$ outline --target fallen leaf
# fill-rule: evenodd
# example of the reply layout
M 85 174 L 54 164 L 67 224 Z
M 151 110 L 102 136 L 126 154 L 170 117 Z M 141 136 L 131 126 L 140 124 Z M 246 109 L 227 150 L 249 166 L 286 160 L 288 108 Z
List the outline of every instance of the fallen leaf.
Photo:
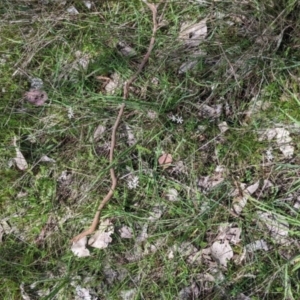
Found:
M 223 106 L 222 104 L 218 104 L 216 105 L 210 106 L 206 104 L 202 104 L 200 108 L 199 115 L 205 118 L 210 118 L 215 119 L 221 116 L 223 108 Z
M 221 132 L 221 133 L 225 133 L 229 128 L 227 123 L 225 121 L 220 123 L 219 122 L 218 126 Z
M 203 176 L 199 178 L 198 182 L 198 186 L 202 188 L 203 190 L 207 191 L 213 188 L 222 183 L 227 172 L 226 168 L 223 168 L 225 167 L 218 165 L 220 166 L 217 166 L 214 172 L 215 173 L 210 176 Z
M 241 229 L 235 225 L 227 223 L 223 223 L 225 224 L 221 224 L 218 229 L 218 235 L 216 238 L 216 240 L 220 240 L 222 241 L 226 240 L 230 243 L 235 245 L 239 243 L 241 241 L 240 237 L 241 233 Z
M 3 240 L 1 239 L 3 239 L 3 235 L 6 234 L 12 233 L 10 232 L 12 231 L 11 228 L 7 222 L 3 220 L 2 222 L 1 220 L 0 227 L 0 244 Z
M 76 287 L 75 287 L 77 298 L 76 296 L 74 300 L 97 300 L 98 298 L 99 297 L 95 297 L 91 295 L 91 291 L 89 289 L 81 287 L 82 286 L 76 285 Z
M 201 274 L 197 274 L 197 280 L 198 280 L 202 282 L 206 281 L 211 282 L 215 282 L 215 277 L 212 275 L 208 273 L 203 273 Z
M 132 248 L 128 251 L 125 253 L 125 257 L 128 261 L 132 262 L 140 260 L 143 256 L 143 251 L 142 246 L 138 243 L 136 243 L 133 248 Z
M 99 140 L 103 135 L 106 129 L 106 127 L 102 125 L 98 125 L 98 126 L 95 131 L 93 135 L 93 137 L 95 142 L 99 141 Z
M 62 6 L 66 5 L 67 1 L 65 0 L 56 0 L 55 2 L 61 6 Z M 44 0 L 46 1 L 48 0 Z
M 276 128 L 272 128 L 274 129 L 268 129 L 263 131 L 260 135 L 259 141 L 264 141 L 266 139 L 269 141 L 273 139 L 277 134 Z
M 173 202 L 180 200 L 178 198 L 178 191 L 176 189 L 172 188 L 170 188 L 165 195 L 165 198 L 170 201 Z
M 128 272 L 125 268 L 119 267 L 116 270 L 116 266 L 114 264 L 112 267 L 108 261 L 105 261 L 103 266 L 102 271 L 105 277 L 105 280 L 109 283 L 107 284 L 112 285 L 117 279 L 120 283 L 121 282 L 128 276 Z
M 271 103 L 267 101 L 258 100 L 258 99 L 257 95 L 250 100 L 248 107 L 250 108 L 246 112 L 245 114 L 244 125 L 247 125 L 251 119 L 252 117 L 252 115 L 259 113 L 259 112 L 267 110 L 271 105 Z
M 21 152 L 19 148 L 18 148 L 16 143 L 17 139 L 18 138 L 14 137 L 13 142 L 13 144 L 15 148 L 16 153 L 16 157 L 12 159 L 14 160 L 13 161 L 16 165 L 18 169 L 23 171 L 27 169 L 28 169 L 28 165 L 26 160 L 22 153 Z
M 275 128 L 277 135 L 276 137 L 278 145 L 279 144 L 286 144 L 292 141 L 292 138 L 290 136 L 290 132 L 283 128 Z
M 219 267 L 213 267 L 215 268 L 211 268 L 210 270 L 215 280 L 215 281 L 220 282 L 224 281 L 225 280 L 225 276 L 224 275 Z
M 207 34 L 207 30 L 206 19 L 204 19 L 198 23 L 194 24 L 191 22 L 184 22 L 181 26 L 179 35 L 178 39 L 182 41 L 185 45 L 191 47 L 195 47 L 197 46 L 206 38 Z
M 202 249 L 201 252 L 202 261 L 207 265 L 208 265 L 210 269 L 217 268 L 218 266 L 217 262 L 211 257 L 211 247 L 209 247 Z
M 198 252 L 198 249 L 190 243 L 188 242 L 184 242 L 180 244 L 176 244 L 172 246 L 172 247 L 168 250 L 174 254 L 175 252 L 180 254 L 183 258 L 184 257 L 188 256 L 196 252 Z
M 31 300 L 31 299 L 27 293 L 26 292 L 24 288 L 24 283 L 21 283 L 20 288 L 21 292 L 21 296 L 23 300 Z
M 258 188 L 259 186 L 259 181 L 256 182 L 252 185 L 248 186 L 246 189 L 251 196 Z
M 95 248 L 102 249 L 109 247 L 108 246 L 112 241 L 111 235 L 114 233 L 114 229 L 110 220 L 109 219 L 105 219 L 107 220 L 102 221 L 99 226 L 99 230 L 97 230 L 93 236 L 89 239 L 88 244 L 93 247 Z
M 184 165 L 183 161 L 179 160 L 180 161 L 176 161 L 173 165 L 170 171 L 171 174 L 177 174 L 175 175 L 182 174 L 186 174 L 187 176 L 188 172 L 188 168 Z
M 244 191 L 242 196 L 238 196 L 233 199 L 233 209 L 235 213 L 239 215 L 242 211 L 246 205 L 248 201 L 249 196 L 250 195 L 246 193 Z
M 90 1 L 83 1 L 84 5 L 89 9 L 91 9 L 92 5 L 92 2 Z
M 265 225 L 269 231 L 268 234 L 270 234 L 274 239 L 277 243 L 285 245 L 291 244 L 288 238 L 289 230 L 289 224 L 284 218 L 274 214 L 265 212 L 258 211 L 257 214 L 258 219 L 258 223 L 262 228 L 263 226 L 261 225 Z
M 143 256 L 156 253 L 158 250 L 166 244 L 166 240 L 163 238 L 158 238 L 154 243 L 150 243 L 146 242 L 144 246 L 144 249 Z
M 164 154 L 160 156 L 158 160 L 159 166 L 160 164 L 163 168 L 167 168 L 172 162 L 173 161 L 172 156 L 171 154 Z
M 179 291 L 178 298 L 180 300 L 197 299 L 199 299 L 199 297 L 201 293 L 202 292 L 198 286 L 194 281 L 190 286 L 184 288 Z
M 73 6 L 69 6 L 71 7 L 67 8 L 67 12 L 71 15 L 75 15 L 79 14 L 78 10 Z
M 20 191 L 17 195 L 16 197 L 18 198 L 22 198 L 27 196 L 28 194 L 28 192 Z
M 245 247 L 248 252 L 253 252 L 259 250 L 269 251 L 268 250 L 268 246 L 266 242 L 262 239 L 260 240 L 258 240 L 246 245 Z
M 276 137 L 277 143 L 279 146 L 279 148 L 284 155 L 284 156 L 288 158 L 292 157 L 294 152 L 294 148 L 293 146 L 289 144 L 292 140 L 291 136 L 290 138 L 290 132 L 283 128 L 276 128 L 277 135 Z
M 117 48 L 121 53 L 123 56 L 127 57 L 131 57 L 136 56 L 137 52 L 130 46 L 124 42 L 120 41 L 117 44 Z
M 227 240 L 225 240 L 224 243 L 222 243 L 218 241 L 214 242 L 212 246 L 211 247 L 211 253 L 214 259 L 221 265 L 225 267 L 227 266 L 227 262 L 233 257 L 233 251 Z
M 168 256 L 169 259 L 173 259 L 175 255 L 175 253 L 178 253 L 181 257 L 186 258 L 188 263 L 191 264 L 195 264 L 200 265 L 201 263 L 202 253 L 201 249 L 200 251 L 194 246 L 190 243 L 186 242 L 184 242 L 179 245 L 177 244 L 174 245 L 169 249 Z
M 30 91 L 25 93 L 25 99 L 30 103 L 37 106 L 42 106 L 48 99 L 47 93 L 44 91 L 43 90 L 31 89 Z
M 104 86 L 106 87 L 104 88 L 107 93 L 107 94 L 112 95 L 118 90 L 116 89 L 120 89 L 123 83 L 123 82 L 121 78 L 120 74 L 116 73 L 114 73 L 108 78 L 110 79 L 108 83 Z
M 226 239 L 231 243 L 235 245 L 239 243 L 240 243 L 241 239 L 240 240 L 241 233 L 241 229 L 237 227 L 231 227 L 227 233 L 226 234 Z
M 201 250 L 194 253 L 192 253 L 189 257 L 188 255 L 187 262 L 190 264 L 195 264 L 200 266 L 202 263 L 202 253 L 201 251 Z
M 245 188 L 245 184 L 240 183 L 240 189 L 236 189 L 232 194 L 233 197 L 234 195 L 233 202 L 233 210 L 234 210 L 236 214 L 240 214 L 246 205 L 248 201 L 250 195 L 252 194 L 258 189 L 259 185 L 259 181 L 258 181 L 252 185 Z
M 163 212 L 163 207 L 160 205 L 158 205 L 153 207 L 151 212 L 150 213 L 150 217 L 148 217 L 148 220 L 151 222 L 153 222 L 157 220 L 162 216 Z
M 174 252 L 171 248 L 171 251 L 170 249 L 167 256 L 169 260 L 172 260 L 175 256 L 174 257 Z
M 102 249 L 107 248 L 110 243 L 112 242 L 112 238 L 110 237 L 112 233 L 113 232 L 102 232 L 96 231 L 94 235 L 90 238 L 88 244 L 93 247 L 95 248 Z
M 264 183 L 262 187 L 262 190 L 275 186 L 274 185 L 269 179 L 264 179 Z
M 276 137 L 276 141 L 278 146 L 280 150 L 286 158 L 289 158 L 293 156 L 294 152 L 294 146 L 291 145 L 292 139 L 288 130 L 285 129 L 280 127 L 276 127 L 276 128 L 267 129 L 260 133 L 259 141 L 262 141 L 266 139 L 270 141 Z
M 122 226 L 119 230 L 119 231 L 121 238 L 131 239 L 133 237 L 132 230 L 130 227 L 126 226 Z
M 123 291 L 120 292 L 120 297 L 124 300 L 132 300 L 136 299 L 137 293 L 137 289 L 134 288 L 129 290 Z
M 188 60 L 190 61 L 185 62 L 179 67 L 178 74 L 183 74 L 192 69 L 197 65 L 198 61 L 196 60 Z
M 293 206 L 296 210 L 299 210 L 300 206 L 300 196 L 298 196 Z
M 235 299 L 236 300 L 251 300 L 251 298 L 242 293 L 241 293 L 237 295 Z
M 280 146 L 279 148 L 283 154 L 286 158 L 291 158 L 293 156 L 294 152 L 294 146 L 288 145 L 283 145 L 285 146 Z
M 75 256 L 80 257 L 85 257 L 90 256 L 90 251 L 86 248 L 87 238 L 86 236 L 76 242 L 73 242 L 73 243 L 71 247 L 71 251 L 73 252 Z
M 199 57 L 203 57 L 207 55 L 207 54 L 205 51 L 199 50 L 194 52 L 190 55 L 191 57 L 191 59 L 181 64 L 180 68 L 179 66 L 178 74 L 183 74 L 190 70 L 192 70 L 197 64 L 199 60 Z
M 46 155 L 43 155 L 40 159 L 40 160 L 38 161 L 43 162 L 55 163 L 55 160 L 51 158 Z

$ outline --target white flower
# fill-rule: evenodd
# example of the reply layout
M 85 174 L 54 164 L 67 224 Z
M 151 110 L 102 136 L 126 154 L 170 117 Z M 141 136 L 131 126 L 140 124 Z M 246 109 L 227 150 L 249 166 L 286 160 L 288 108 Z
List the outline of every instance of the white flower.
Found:
M 174 115 L 172 115 L 168 117 L 172 120 L 170 121 L 176 122 L 176 116 Z
M 71 119 L 74 117 L 74 113 L 72 107 L 68 107 L 68 118 Z
M 172 121 L 178 124 L 182 124 L 183 122 L 183 118 L 180 116 L 171 114 L 173 115 L 169 116 L 169 117 L 171 120 Z
M 136 176 L 130 176 L 130 177 L 127 182 L 128 188 L 131 189 L 136 189 L 138 187 L 139 183 L 139 178 Z
M 183 122 L 183 118 L 181 116 L 177 116 L 176 121 L 178 124 L 182 124 Z

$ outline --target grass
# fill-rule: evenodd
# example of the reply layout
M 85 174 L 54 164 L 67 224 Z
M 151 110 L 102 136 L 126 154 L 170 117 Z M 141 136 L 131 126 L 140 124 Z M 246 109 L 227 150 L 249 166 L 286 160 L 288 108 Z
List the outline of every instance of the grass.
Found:
M 112 95 L 105 93 L 101 82 L 95 76 L 110 76 L 115 72 L 125 81 L 134 73 L 147 49 L 151 34 L 151 15 L 143 1 L 96 1 L 89 11 L 81 1 L 71 1 L 80 13 L 74 17 L 65 12 L 67 7 L 53 3 L 43 5 L 27 1 L 2 1 L 0 5 L 1 22 L 0 31 L 0 97 L 0 155 L 0 237 L 0 291 L 1 299 L 22 299 L 22 286 L 31 299 L 77 299 L 76 286 L 88 289 L 94 299 L 127 299 L 123 294 L 131 289 L 134 295 L 130 299 L 243 299 L 242 294 L 250 299 L 299 299 L 299 218 L 296 203 L 299 196 L 299 86 L 299 26 L 297 1 L 249 1 L 243 4 L 208 1 L 203 6 L 195 2 L 168 1 L 163 8 L 165 25 L 160 29 L 149 62 L 133 86 L 118 132 L 114 166 L 119 179 L 117 190 L 103 212 L 102 219 L 111 218 L 115 228 L 112 242 L 105 250 L 90 248 L 91 256 L 79 259 L 70 250 L 70 239 L 91 223 L 98 204 L 110 187 L 107 145 L 122 97 L 122 86 Z M 201 259 L 194 258 L 193 253 L 209 248 L 217 238 L 219 225 L 229 223 L 241 229 L 241 241 L 231 245 L 234 255 L 225 268 L 218 266 L 210 256 L 200 255 Z M 193 50 L 186 47 L 177 39 L 183 21 L 198 22 L 207 17 L 208 34 L 200 47 L 207 55 L 196 58 L 196 66 L 187 72 L 177 73 L 182 63 L 194 60 Z M 259 140 L 261 130 L 283 127 L 290 132 L 295 151 L 291 158 L 284 157 L 275 140 Z M 288 245 L 278 242 L 270 229 L 259 220 L 259 212 L 267 212 L 289 223 Z M 28 76 L 42 78 L 49 100 L 45 106 L 35 107 L 22 99 L 30 85 Z M 240 215 L 232 214 L 235 197 L 232 193 L 242 184 L 250 186 L 259 181 L 259 189 L 250 196 Z M 9 163 L 16 156 L 13 137 L 30 167 L 24 172 Z M 162 151 L 172 154 L 175 166 L 164 170 L 157 163 Z M 269 249 L 243 254 L 246 246 L 258 240 L 265 240 Z M 133 47 L 137 54 L 131 57 L 122 56 L 117 45 L 120 40 Z M 90 62 L 86 70 L 77 66 L 76 51 L 87 54 Z M 122 239 L 118 230 L 125 225 L 133 230 L 133 239 Z M 139 185 L 134 189 L 128 188 L 129 173 L 139 178 Z M 93 137 L 98 124 L 107 128 L 97 142 Z M 222 105 L 220 113 L 211 115 L 202 109 L 206 105 L 212 108 Z M 137 142 L 128 145 L 126 125 L 130 128 Z M 209 187 L 203 183 L 209 178 L 222 179 L 218 185 Z M 177 201 L 168 201 L 170 188 L 178 192 Z M 268 163 L 265 153 L 271 146 L 274 159 Z M 230 129 L 222 134 L 218 125 L 225 121 Z M 42 155 L 55 159 L 55 163 L 40 162 Z M 138 243 L 144 227 L 147 226 L 147 238 Z M 172 122 L 171 116 L 182 117 L 183 123 Z M 215 172 L 219 165 L 225 167 L 225 172 Z M 272 186 L 263 188 L 267 180 Z M 70 110 L 75 117 L 69 118 Z

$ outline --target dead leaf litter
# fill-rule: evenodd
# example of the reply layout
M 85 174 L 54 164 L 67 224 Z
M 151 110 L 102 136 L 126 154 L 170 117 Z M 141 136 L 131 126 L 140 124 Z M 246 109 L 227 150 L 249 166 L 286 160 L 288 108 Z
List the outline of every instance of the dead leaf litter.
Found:
M 115 292 L 120 299 L 129 300 L 148 296 L 143 295 L 140 288 L 146 275 L 162 279 L 165 271 L 161 264 L 170 262 L 171 276 L 180 275 L 176 265 L 194 271 L 187 280 L 176 286 L 177 299 L 197 299 L 216 292 L 225 293 L 222 285 L 230 272 L 234 281 L 240 283 L 241 278 L 259 278 L 256 274 L 234 272 L 240 266 L 246 266 L 262 254 L 269 255 L 274 248 L 280 248 L 277 253 L 282 257 L 291 257 L 293 252 L 285 249 L 298 244 L 293 237 L 297 235 L 297 213 L 300 207 L 300 198 L 297 187 L 298 173 L 293 171 L 298 162 L 296 137 L 299 132 L 299 128 L 277 123 L 252 132 L 258 145 L 253 152 L 248 137 L 243 135 L 258 115 L 270 109 L 271 102 L 263 101 L 262 96 L 268 96 L 267 92 L 260 87 L 242 94 L 248 107 L 241 112 L 237 104 L 229 102 L 236 91 L 229 89 L 219 98 L 222 83 L 205 81 L 195 95 L 194 110 L 189 107 L 190 101 L 181 106 L 164 111 L 149 101 L 149 91 L 155 94 L 165 82 L 157 72 L 144 77 L 144 82 L 137 81 L 135 86 L 129 86 L 140 76 L 139 71 L 127 80 L 125 72 L 116 66 L 95 76 L 100 100 L 109 102 L 108 116 L 87 115 L 91 123 L 78 134 L 88 138 L 84 140 L 83 150 L 90 146 L 96 146 L 84 163 L 70 159 L 70 164 L 58 170 L 61 158 L 50 151 L 32 153 L 32 158 L 18 136 L 9 139 L 13 154 L 11 159 L 5 161 L 6 167 L 30 179 L 9 199 L 29 207 L 37 199 L 48 214 L 44 221 L 35 224 L 39 230 L 32 240 L 41 249 L 68 219 L 76 220 L 71 208 L 66 208 L 62 217 L 48 212 L 50 203 L 54 207 L 67 206 L 71 194 L 76 205 L 88 200 L 91 188 L 100 177 L 89 173 L 93 166 L 94 153 L 101 171 L 109 155 L 109 162 L 106 166 L 111 175 L 111 188 L 103 178 L 104 186 L 116 200 L 112 206 L 125 203 L 124 207 L 113 220 L 103 215 L 100 223 L 77 240 L 72 240 L 71 253 L 87 262 L 101 254 L 103 278 L 99 290 L 119 281 L 125 283 Z M 224 52 L 221 40 L 214 44 L 223 51 L 215 58 L 210 58 L 207 44 L 209 31 L 209 42 L 222 31 L 213 27 L 216 20 L 223 21 L 230 30 L 234 30 L 237 23 L 243 33 L 256 29 L 254 25 L 256 21 L 244 16 L 215 11 L 210 15 L 195 22 L 190 15 L 187 20 L 180 20 L 174 32 L 178 48 L 184 55 L 174 60 L 176 64 L 174 73 L 189 81 L 201 62 L 210 67 L 214 77 L 218 66 L 229 64 L 224 73 L 224 85 L 233 81 L 237 90 L 242 77 L 240 71 L 244 60 L 237 58 L 241 47 L 232 44 Z M 84 114 L 73 98 L 67 99 L 60 112 L 54 112 L 59 107 L 55 93 L 45 93 L 43 79 L 27 76 L 31 84 L 19 102 L 36 118 L 40 129 L 29 132 L 25 139 L 33 149 L 45 141 L 45 150 L 49 148 L 48 139 L 56 145 L 57 140 L 50 135 L 62 124 L 75 124 Z M 60 62 L 54 86 L 59 83 L 80 83 L 80 73 L 89 70 L 93 54 L 74 48 L 69 59 Z M 24 212 L 0 219 L 0 244 L 4 245 L 7 237 L 13 236 L 29 244 L 25 225 L 21 230 L 13 223 L 23 218 Z M 140 49 L 134 42 L 128 42 L 117 36 L 112 36 L 110 42 L 116 54 L 135 68 Z M 58 0 L 69 20 L 83 16 L 83 9 L 91 15 L 95 14 L 96 2 L 82 0 L 82 6 L 68 6 L 67 2 Z M 74 299 L 96 300 L 98 295 L 89 285 L 81 277 L 71 283 Z M 144 1 L 153 14 L 153 40 L 157 29 L 163 27 L 167 30 L 171 23 L 156 16 L 158 6 Z M 137 97 L 146 108 L 142 113 L 137 109 L 132 113 L 126 111 L 120 124 L 124 107 L 130 110 Z M 143 139 L 148 133 L 135 121 L 142 117 L 153 133 L 148 144 Z M 111 129 L 110 114 L 114 107 L 120 109 L 112 130 L 111 143 L 107 142 Z M 149 256 L 154 261 L 158 272 L 149 272 L 142 266 Z M 18 287 L 22 299 L 31 300 L 25 283 L 19 283 Z M 121 154 L 122 142 L 129 148 L 129 157 L 113 155 L 114 147 Z M 177 140 L 177 136 L 192 127 L 191 140 Z M 162 136 L 155 132 L 160 123 L 173 129 Z M 283 208 L 280 213 L 268 206 L 271 199 Z M 49 288 L 34 291 L 45 298 L 52 294 Z M 254 46 L 265 47 L 264 36 L 255 40 Z M 249 156 L 249 165 L 234 163 L 244 156 Z M 244 148 L 234 145 L 240 138 L 230 139 L 236 132 L 243 142 Z M 114 253 L 115 241 L 126 249 L 121 253 Z M 122 128 L 121 141 L 115 142 L 118 125 Z M 0 63 L 4 68 L 9 61 L 9 57 L 1 56 Z M 206 9 L 208 1 L 190 1 Z M 235 299 L 251 299 L 238 290 Z M 128 262 L 137 272 L 133 277 L 129 268 L 124 267 Z M 75 181 L 81 176 L 88 179 L 80 185 Z M 123 27 L 133 29 L 137 24 L 129 22 Z M 33 193 L 27 186 L 32 182 L 36 185 Z M 186 208 L 188 212 L 183 222 L 180 216 Z M 79 164 L 89 167 L 84 175 Z M 136 69 L 142 68 L 147 63 L 146 58 Z M 287 102 L 287 96 L 284 91 L 280 99 Z M 246 220 L 255 225 L 245 229 Z M 76 226 L 86 227 L 86 219 Z M 154 145 L 155 139 L 159 136 L 160 145 Z M 49 272 L 46 276 L 61 280 Z M 48 184 L 53 176 L 55 187 Z M 40 3 L 46 5 L 52 1 L 44 0 Z M 278 48 L 282 40 L 279 36 L 277 40 Z M 7 87 L 2 87 L 3 94 L 7 93 Z M 134 219 L 125 219 L 130 213 Z M 166 227 L 166 237 L 161 229 Z M 265 149 L 258 147 L 267 144 Z M 84 105 L 89 106 L 87 98 Z M 121 166 L 123 174 L 119 177 Z M 242 125 L 240 132 L 237 124 Z M 187 152 L 193 147 L 193 153 Z M 39 190 L 39 184 L 44 186 Z

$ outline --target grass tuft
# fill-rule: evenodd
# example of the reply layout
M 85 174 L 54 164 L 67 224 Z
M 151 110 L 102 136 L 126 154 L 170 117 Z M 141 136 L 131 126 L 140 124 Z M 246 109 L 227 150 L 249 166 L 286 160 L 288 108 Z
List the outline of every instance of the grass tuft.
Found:
M 78 299 L 78 287 L 87 289 L 93 299 L 299 299 L 299 159 L 299 36 L 299 1 L 167 1 L 160 6 L 158 14 L 163 13 L 163 25 L 158 32 L 154 49 L 145 68 L 131 88 L 124 115 L 118 130 L 114 166 L 119 179 L 112 201 L 104 208 L 102 219 L 110 218 L 115 228 L 112 241 L 106 249 L 89 248 L 91 256 L 79 259 L 70 250 L 70 239 L 90 224 L 99 202 L 110 187 L 108 154 L 111 132 L 122 98 L 123 83 L 134 74 L 147 50 L 151 34 L 151 13 L 143 1 L 94 1 L 90 10 L 83 1 L 75 0 L 62 6 L 56 1 L 4 1 L 0 2 L 0 141 L 0 299 L 21 299 L 26 293 L 30 299 Z M 226 224 L 241 229 L 240 241 L 231 245 L 233 256 L 223 268 L 207 251 L 220 237 L 220 227 Z M 177 37 L 185 22 L 199 23 L 205 18 L 208 34 L 197 47 L 190 47 Z M 44 106 L 33 106 L 24 100 L 24 93 L 30 89 L 30 78 L 42 78 L 49 99 Z M 295 147 L 291 157 L 284 156 L 277 138 L 261 138 L 266 129 L 287 129 L 291 140 L 285 144 Z M 12 142 L 16 136 L 17 146 L 30 167 L 23 172 L 14 163 L 16 148 Z M 279 242 L 274 229 L 259 216 L 265 212 L 281 229 L 286 242 Z M 171 167 L 164 169 L 157 162 L 164 151 L 174 157 Z M 111 95 L 103 78 L 113 78 L 117 73 L 120 83 Z M 251 243 L 264 240 L 268 249 L 249 251 Z M 124 226 L 131 228 L 133 238 L 123 239 L 118 231 Z M 239 214 L 234 210 L 237 200 L 247 197 L 247 202 Z M 131 56 L 123 56 L 120 42 L 133 50 Z M 94 138 L 95 130 L 100 124 L 106 128 L 101 136 Z M 79 15 L 71 15 L 66 11 L 70 4 L 77 8 Z M 258 188 L 250 195 L 244 189 L 255 184 Z M 129 183 L 133 175 L 137 177 L 138 185 L 133 188 Z M 186 63 L 193 63 L 193 68 L 182 71 Z M 225 122 L 228 128 L 224 133 L 219 125 Z M 55 162 L 41 161 L 44 155 Z M 129 290 L 134 294 L 128 298 L 124 296 Z M 135 142 L 128 141 L 131 133 Z M 80 63 L 88 61 L 86 68 Z

